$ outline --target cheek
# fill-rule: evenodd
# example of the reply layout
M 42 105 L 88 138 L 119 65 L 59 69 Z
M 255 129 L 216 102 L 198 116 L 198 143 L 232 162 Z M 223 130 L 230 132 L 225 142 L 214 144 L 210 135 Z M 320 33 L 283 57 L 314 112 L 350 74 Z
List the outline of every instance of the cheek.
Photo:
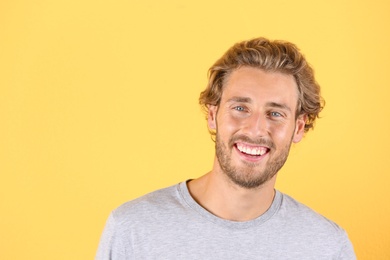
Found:
M 272 136 L 273 141 L 277 144 L 281 144 L 290 143 L 292 140 L 294 133 L 294 126 L 284 125 L 271 125 L 270 128 L 270 132 Z
M 225 133 L 228 134 L 230 133 L 231 134 L 238 131 L 239 129 L 243 127 L 244 123 L 242 119 L 232 117 L 228 116 L 221 116 L 217 121 L 217 128 L 220 132 L 221 130 Z

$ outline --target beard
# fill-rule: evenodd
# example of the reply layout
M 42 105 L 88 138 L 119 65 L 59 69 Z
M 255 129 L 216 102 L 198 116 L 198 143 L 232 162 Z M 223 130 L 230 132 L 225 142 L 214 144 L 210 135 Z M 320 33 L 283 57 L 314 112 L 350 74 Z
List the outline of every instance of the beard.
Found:
M 267 146 L 272 150 L 275 146 L 272 141 L 261 138 L 253 140 L 246 136 L 234 136 L 229 140 L 228 147 L 226 145 L 221 139 L 217 132 L 216 137 L 215 148 L 218 161 L 223 173 L 234 183 L 242 188 L 253 189 L 261 186 L 274 177 L 284 164 L 286 162 L 292 142 L 288 143 L 280 152 L 275 158 L 271 158 L 267 161 L 264 170 L 258 169 L 259 163 L 243 161 L 244 166 L 234 166 L 232 163 L 231 154 L 231 150 L 234 149 L 234 145 L 238 140 L 257 145 L 263 145 Z

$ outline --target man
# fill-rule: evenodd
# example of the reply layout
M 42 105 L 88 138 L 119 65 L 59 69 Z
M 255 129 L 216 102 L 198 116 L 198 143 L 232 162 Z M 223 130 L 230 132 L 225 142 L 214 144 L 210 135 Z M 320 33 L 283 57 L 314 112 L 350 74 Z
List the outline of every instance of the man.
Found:
M 277 173 L 286 161 L 292 142 L 297 143 L 312 126 L 322 108 L 319 84 L 315 81 L 313 71 L 295 45 L 280 41 L 269 41 L 263 37 L 235 44 L 210 68 L 208 86 L 200 96 L 200 103 L 206 111 L 209 130 L 215 138 L 216 155 L 212 171 L 197 179 L 186 181 L 174 186 L 151 193 L 121 206 L 110 215 L 95 259 L 300 259 L 356 259 L 352 246 L 344 230 L 335 224 L 286 195 L 274 189 Z

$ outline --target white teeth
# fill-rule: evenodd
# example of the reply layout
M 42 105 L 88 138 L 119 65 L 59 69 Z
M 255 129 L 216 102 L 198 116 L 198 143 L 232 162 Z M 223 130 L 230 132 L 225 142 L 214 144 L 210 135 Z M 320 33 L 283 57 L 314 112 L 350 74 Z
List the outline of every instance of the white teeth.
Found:
M 261 156 L 265 154 L 267 150 L 266 148 L 262 147 L 256 147 L 252 148 L 247 146 L 243 146 L 242 144 L 237 144 L 237 146 L 238 150 L 244 153 L 251 155 L 259 155 Z

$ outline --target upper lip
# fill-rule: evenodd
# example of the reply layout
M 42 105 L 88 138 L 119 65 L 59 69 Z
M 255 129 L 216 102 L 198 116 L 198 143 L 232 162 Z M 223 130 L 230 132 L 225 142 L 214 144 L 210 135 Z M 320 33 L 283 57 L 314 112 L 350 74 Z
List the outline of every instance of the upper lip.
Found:
M 234 143 L 234 145 L 242 145 L 253 148 L 260 147 L 264 147 L 268 149 L 271 149 L 269 148 L 273 146 L 269 144 L 268 144 L 264 141 L 256 143 L 252 142 L 243 141 L 239 140 L 236 140 Z

